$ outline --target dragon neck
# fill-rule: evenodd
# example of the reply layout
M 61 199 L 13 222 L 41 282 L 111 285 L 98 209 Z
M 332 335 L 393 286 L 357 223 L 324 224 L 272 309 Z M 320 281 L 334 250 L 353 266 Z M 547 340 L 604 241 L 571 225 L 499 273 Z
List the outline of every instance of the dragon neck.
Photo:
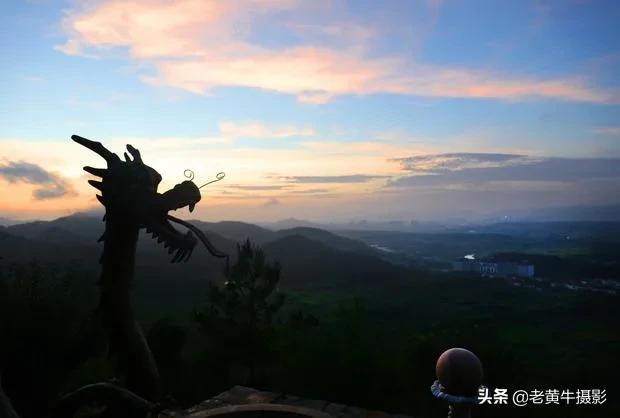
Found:
M 100 283 L 101 288 L 104 293 L 114 293 L 109 296 L 117 298 L 128 298 L 130 289 L 134 274 L 136 250 L 139 231 L 139 226 L 135 223 L 118 220 L 106 219 L 104 246 L 101 262 L 102 265 Z M 123 301 L 117 299 L 116 303 L 125 302 L 129 305 L 129 300 Z
M 154 400 L 159 399 L 161 395 L 160 379 L 156 363 L 140 327 L 135 317 L 131 302 L 131 286 L 134 274 L 136 250 L 140 226 L 136 223 L 121 220 L 107 219 L 104 238 L 104 248 L 102 258 L 102 271 L 100 279 L 100 307 L 104 326 L 108 335 L 110 351 L 117 359 L 119 369 L 124 373 L 128 389 L 147 399 Z

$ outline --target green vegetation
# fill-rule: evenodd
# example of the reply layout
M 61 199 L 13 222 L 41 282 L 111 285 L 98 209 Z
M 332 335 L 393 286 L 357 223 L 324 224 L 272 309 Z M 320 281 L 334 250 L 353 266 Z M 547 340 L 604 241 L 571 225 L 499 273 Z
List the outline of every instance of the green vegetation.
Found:
M 257 364 L 271 354 L 269 343 L 275 336 L 274 319 L 284 302 L 284 296 L 275 290 L 280 280 L 280 265 L 267 263 L 263 252 L 247 241 L 237 247 L 237 261 L 226 273 L 226 280 L 222 288 L 211 282 L 207 305 L 195 313 L 194 318 L 202 332 L 211 340 L 217 340 L 222 351 L 216 354 L 219 359 L 228 363 L 239 362 L 248 370 L 247 383 L 253 385 L 257 380 Z
M 78 274 L 67 267 L 32 264 L 11 264 L 0 269 L 0 370 L 5 390 L 19 412 L 25 417 L 39 417 L 48 412 L 52 403 L 63 389 L 63 385 L 80 364 L 97 351 L 97 338 L 91 330 L 92 319 L 88 315 L 95 303 L 83 286 L 78 285 Z
M 614 397 L 620 387 L 615 377 L 620 342 L 617 331 L 620 312 L 618 296 L 548 287 L 544 282 L 529 281 L 530 287 L 515 287 L 516 282 L 418 270 L 394 265 L 371 255 L 338 251 L 297 234 L 263 244 L 263 251 L 247 243 L 240 247 L 230 270 L 196 259 L 177 280 L 179 271 L 158 262 L 145 247 L 138 260 L 135 303 L 170 397 L 176 405 L 190 406 L 239 384 L 306 397 L 423 417 L 445 417 L 447 407 L 430 396 L 429 386 L 434 381 L 434 364 L 441 351 L 459 345 L 477 353 L 485 365 L 485 384 L 513 389 L 607 389 L 608 401 L 604 406 L 561 407 L 541 406 L 518 409 L 477 408 L 478 417 L 620 417 Z M 96 267 L 59 261 L 42 263 L 0 261 L 0 371 L 5 389 L 23 418 L 42 417 L 56 397 L 84 384 L 114 378 L 115 372 L 106 358 L 106 344 L 100 332 L 95 309 Z M 588 254 L 536 255 L 537 268 L 564 275 L 593 265 L 614 267 L 619 259 L 616 248 L 605 241 L 589 242 Z M 605 273 L 617 279 L 617 269 Z

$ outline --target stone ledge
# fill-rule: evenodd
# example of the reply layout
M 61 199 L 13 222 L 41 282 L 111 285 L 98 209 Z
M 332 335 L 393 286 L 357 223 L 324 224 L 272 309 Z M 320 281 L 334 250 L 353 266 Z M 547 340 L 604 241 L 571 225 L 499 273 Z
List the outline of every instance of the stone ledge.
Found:
M 413 418 L 409 416 L 365 409 L 321 400 L 306 399 L 282 393 L 263 391 L 248 387 L 240 386 L 236 386 L 191 408 L 181 411 L 164 411 L 159 418 L 170 417 L 181 417 L 192 418 L 213 417 L 224 414 L 238 415 L 242 413 L 249 418 L 252 412 L 256 416 L 270 417 L 276 414 L 284 414 L 304 416 L 343 418 Z

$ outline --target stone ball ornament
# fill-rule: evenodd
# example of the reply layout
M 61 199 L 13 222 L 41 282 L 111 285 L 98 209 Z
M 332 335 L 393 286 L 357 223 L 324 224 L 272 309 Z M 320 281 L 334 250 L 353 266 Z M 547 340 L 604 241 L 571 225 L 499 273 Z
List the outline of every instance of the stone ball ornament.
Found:
M 475 354 L 468 350 L 463 348 L 451 348 L 440 355 L 436 364 L 436 374 L 437 378 L 431 387 L 431 392 L 434 397 L 449 404 L 448 418 L 471 418 L 471 408 L 478 403 L 478 394 L 482 384 L 483 378 L 483 369 L 481 361 Z
M 436 375 L 439 382 L 445 389 L 448 394 L 459 396 L 477 396 L 479 387 L 482 383 L 483 377 L 483 370 L 481 361 L 475 354 L 468 350 L 463 348 L 451 348 L 440 355 L 436 364 Z

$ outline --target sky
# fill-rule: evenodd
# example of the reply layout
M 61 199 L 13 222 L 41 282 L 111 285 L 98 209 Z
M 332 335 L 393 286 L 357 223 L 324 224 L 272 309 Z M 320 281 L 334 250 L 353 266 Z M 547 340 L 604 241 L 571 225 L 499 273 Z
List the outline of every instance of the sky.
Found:
M 293 217 L 317 221 L 465 219 L 551 207 L 620 205 L 620 6 L 619 1 L 469 0 L 346 1 L 330 0 L 86 0 L 4 0 L 0 22 L 0 216 L 18 219 L 48 219 L 99 207 L 82 166 L 103 166 L 98 157 L 69 140 L 72 133 L 100 141 L 120 156 L 129 142 L 140 150 L 146 163 L 162 173 L 161 193 L 184 180 L 184 169 L 192 170 L 199 185 L 225 171 L 226 178 L 203 189 L 203 198 L 191 217 L 209 220 L 271 221 Z

